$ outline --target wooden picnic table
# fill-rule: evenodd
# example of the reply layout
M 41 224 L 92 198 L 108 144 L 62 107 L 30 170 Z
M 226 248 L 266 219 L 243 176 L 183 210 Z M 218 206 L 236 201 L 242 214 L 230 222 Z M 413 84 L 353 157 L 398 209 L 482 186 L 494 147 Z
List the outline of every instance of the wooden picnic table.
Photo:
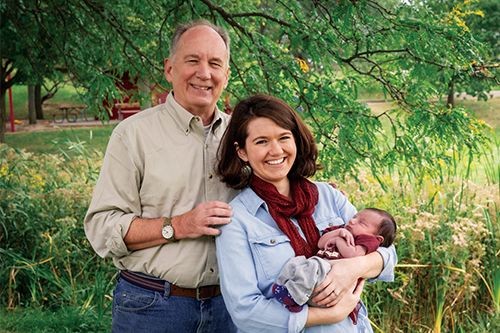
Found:
M 65 120 L 68 122 L 76 122 L 80 118 L 84 118 L 84 120 L 88 120 L 84 111 L 88 107 L 83 104 L 58 104 L 57 107 L 58 113 L 54 112 L 52 116 L 55 123 L 56 122 L 62 122 Z M 59 118 L 58 116 L 62 114 Z

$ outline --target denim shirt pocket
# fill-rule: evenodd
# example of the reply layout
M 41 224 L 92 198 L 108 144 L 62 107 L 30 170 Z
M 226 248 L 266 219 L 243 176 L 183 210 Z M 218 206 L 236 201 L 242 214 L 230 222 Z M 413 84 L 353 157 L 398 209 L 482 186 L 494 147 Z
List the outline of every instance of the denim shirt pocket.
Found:
M 257 270 L 258 275 L 263 274 L 265 279 L 270 279 L 274 280 L 279 274 L 283 265 L 292 257 L 294 256 L 294 252 L 291 246 L 289 238 L 285 235 L 278 235 L 268 235 L 260 238 L 250 239 L 250 242 L 256 263 L 259 266 Z
M 341 217 L 334 215 L 330 216 L 325 216 L 320 218 L 316 218 L 316 223 L 317 227 L 320 232 L 320 234 L 323 234 L 323 231 L 328 228 L 334 226 L 344 225 L 344 221 Z

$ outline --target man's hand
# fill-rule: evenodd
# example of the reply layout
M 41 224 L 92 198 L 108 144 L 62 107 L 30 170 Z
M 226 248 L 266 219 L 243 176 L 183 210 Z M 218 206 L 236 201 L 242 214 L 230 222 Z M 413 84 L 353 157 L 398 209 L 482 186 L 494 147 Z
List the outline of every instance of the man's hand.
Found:
M 219 201 L 209 201 L 200 204 L 190 211 L 180 215 L 172 217 L 172 226 L 174 227 L 176 239 L 191 238 L 197 238 L 204 235 L 216 236 L 220 234 L 220 230 L 215 227 L 228 224 L 232 215 L 232 207 L 227 203 Z

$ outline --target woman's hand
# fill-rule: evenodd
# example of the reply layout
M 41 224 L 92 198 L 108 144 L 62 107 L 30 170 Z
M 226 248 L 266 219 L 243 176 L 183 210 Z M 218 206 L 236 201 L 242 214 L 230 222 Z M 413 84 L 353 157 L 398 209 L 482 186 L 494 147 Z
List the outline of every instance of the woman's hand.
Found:
M 356 281 L 360 278 L 373 278 L 379 275 L 383 267 L 383 261 L 381 256 L 377 251 L 363 256 L 346 259 L 330 260 L 331 269 L 323 281 L 315 288 L 314 293 L 313 302 L 322 306 L 331 306 L 337 304 L 343 296 Z
M 359 301 L 364 285 L 364 281 L 362 279 L 358 285 L 353 285 L 347 293 L 339 300 L 335 306 L 326 308 L 315 307 L 309 306 L 308 316 L 306 324 L 307 327 L 319 325 L 333 324 L 344 320 L 355 307 Z
M 331 269 L 323 281 L 315 288 L 314 293 L 313 302 L 320 306 L 332 306 L 337 304 L 347 292 L 351 292 L 354 285 L 356 284 L 359 277 L 359 269 L 356 258 L 351 258 L 349 259 L 341 259 L 329 261 L 331 265 Z

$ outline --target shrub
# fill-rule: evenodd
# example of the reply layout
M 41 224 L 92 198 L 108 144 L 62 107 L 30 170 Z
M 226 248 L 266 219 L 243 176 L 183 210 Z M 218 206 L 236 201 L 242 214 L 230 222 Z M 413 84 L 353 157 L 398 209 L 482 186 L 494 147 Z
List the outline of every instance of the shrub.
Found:
M 80 151 L 70 159 L 65 155 L 38 155 L 12 149 L 5 145 L 0 145 L 0 257 L 0 284 L 3 288 L 0 293 L 0 304 L 8 308 L 14 308 L 19 306 L 53 308 L 86 304 L 95 306 L 100 304 L 102 312 L 106 305 L 95 301 L 96 295 L 103 299 L 105 294 L 109 294 L 113 271 L 110 264 L 97 257 L 86 240 L 83 229 L 83 218 L 89 203 L 92 188 L 99 171 L 102 154 L 96 153 L 89 154 L 83 147 L 73 144 L 72 148 Z M 97 281 L 98 277 L 106 282 Z

